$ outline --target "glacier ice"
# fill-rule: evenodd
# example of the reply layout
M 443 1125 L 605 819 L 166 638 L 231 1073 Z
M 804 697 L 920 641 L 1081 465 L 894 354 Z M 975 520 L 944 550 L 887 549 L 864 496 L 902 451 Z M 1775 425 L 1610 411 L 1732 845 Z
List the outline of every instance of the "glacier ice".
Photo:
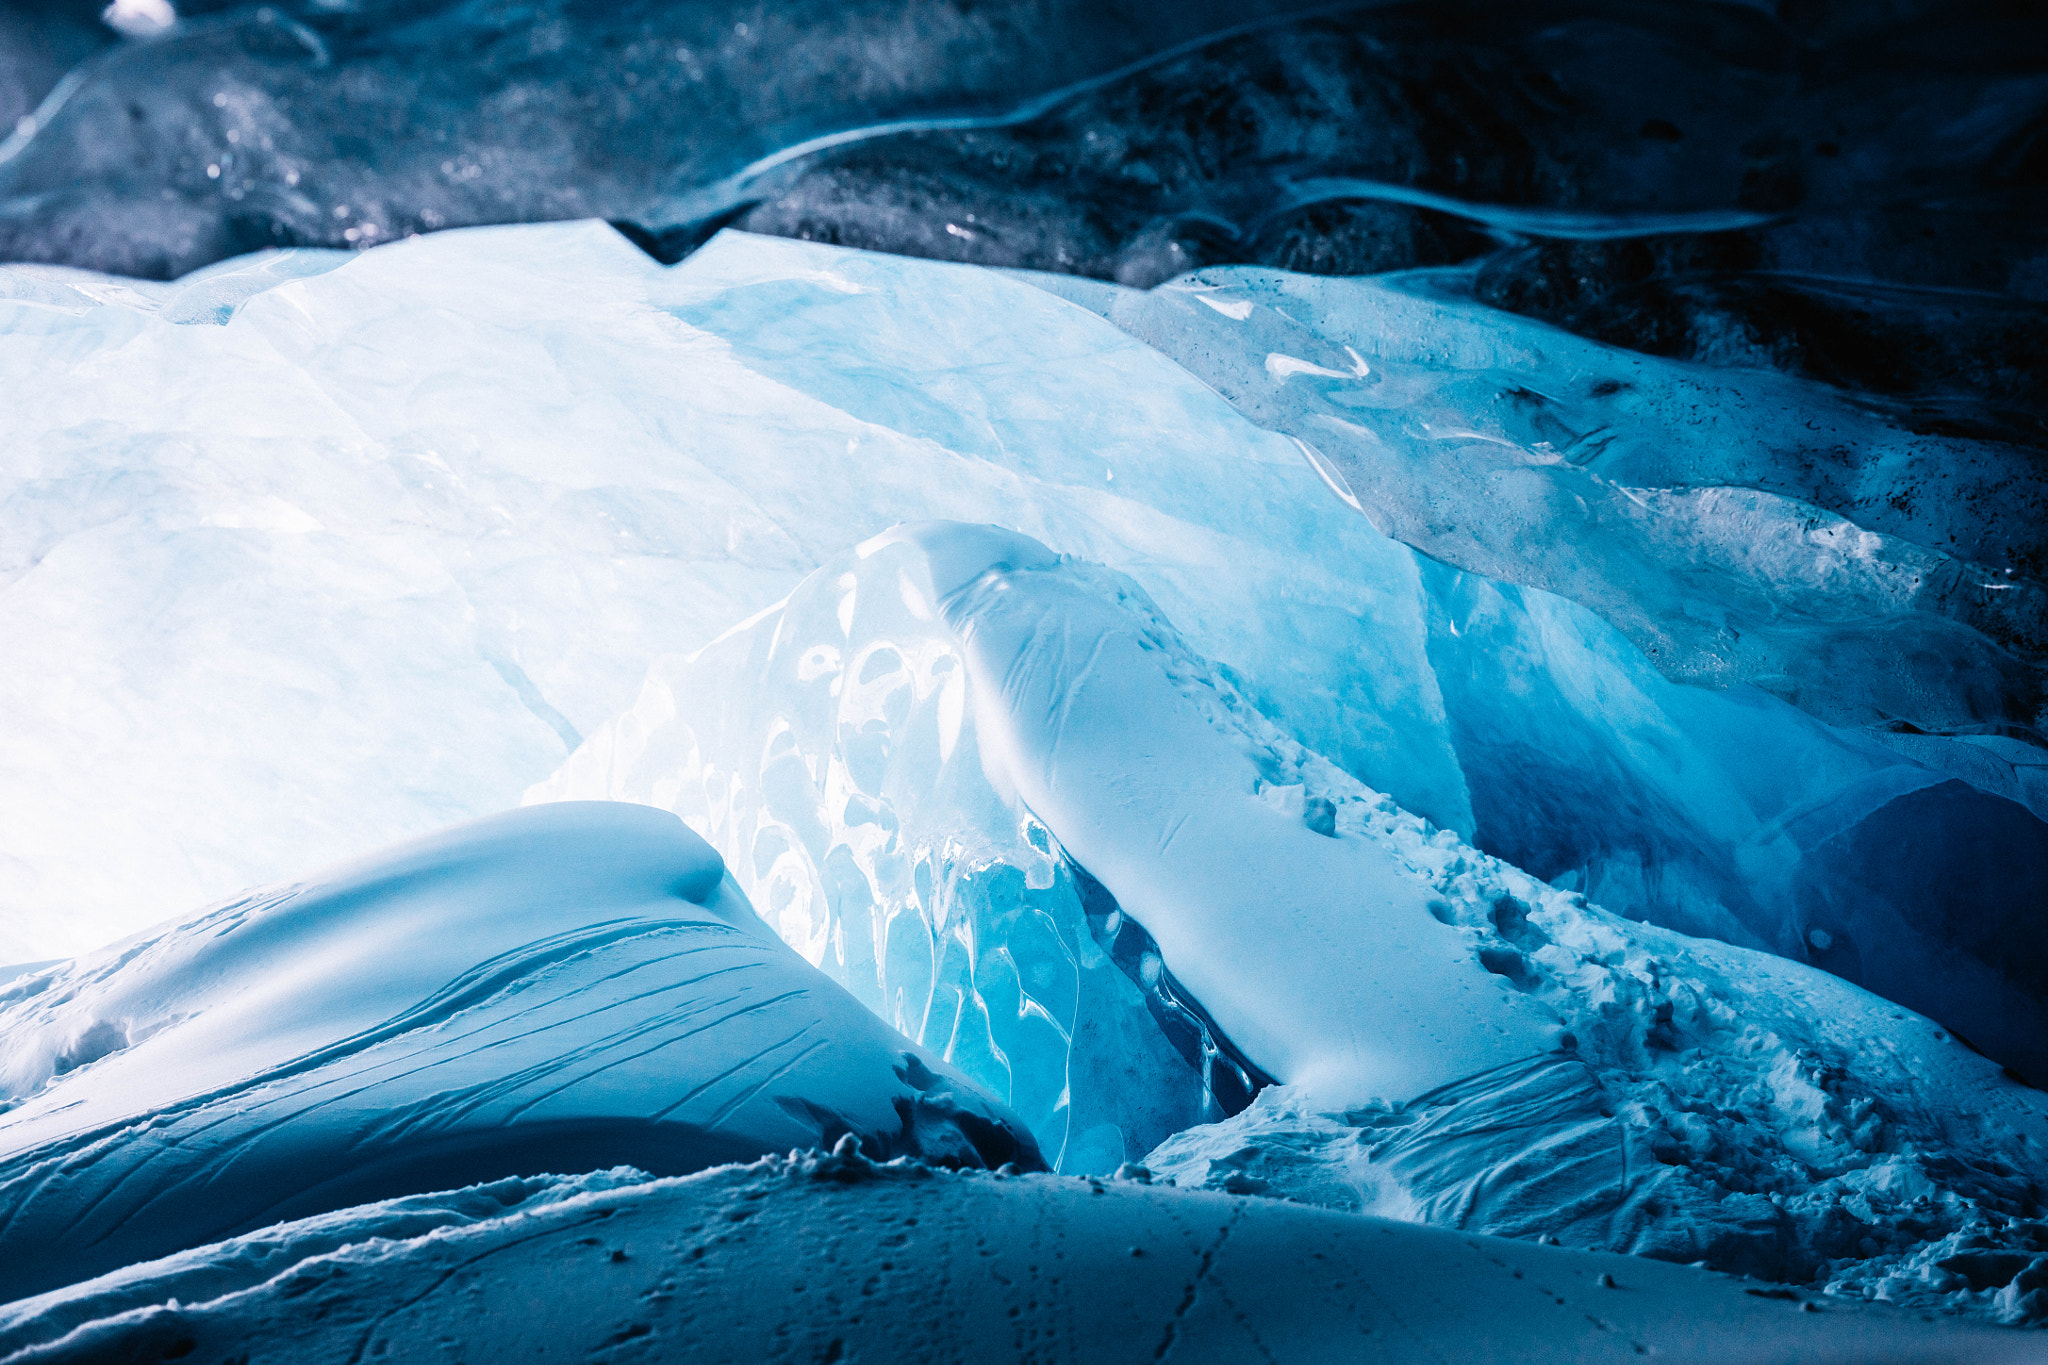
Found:
M 1056 1033 L 1018 1027 L 1035 1009 L 1013 984 L 1027 968 L 1014 910 L 949 891 L 1008 860 L 1013 882 L 1038 871 L 1061 951 L 1028 941 L 1061 968 L 1087 951 L 1036 830 L 1150 933 L 1169 976 L 1259 1072 L 1280 1083 L 1233 1117 L 1170 1137 L 1145 1164 L 1199 1183 L 1276 1193 L 1486 1232 L 1535 1235 L 1797 1281 L 1874 1279 L 1945 1238 L 2002 1236 L 2020 1246 L 2048 1208 L 2048 1101 L 1934 1023 L 1808 966 L 1619 919 L 1436 830 L 1282 733 L 1181 637 L 1135 584 L 998 528 L 929 523 L 871 539 L 697 657 L 657 663 L 637 704 L 594 735 L 533 800 L 600 797 L 663 804 L 705 831 L 784 934 L 899 1021 L 910 978 L 909 1030 L 934 992 L 927 958 L 904 971 L 894 945 L 951 939 L 948 1012 L 1042 1050 Z M 1092 1078 L 1076 1067 L 1066 1079 L 1077 1112 Z M 1173 1074 L 1136 1079 L 1170 1091 Z M 1069 1025 L 1073 1053 L 1092 1044 Z
M 1693 1268 L 1479 1237 L 1275 1201 L 1169 1189 L 1156 1183 L 951 1172 L 904 1160 L 880 1165 L 843 1151 L 803 1154 L 658 1181 L 616 1171 L 575 1179 L 511 1182 L 373 1205 L 279 1226 L 0 1307 L 0 1350 L 21 1361 L 69 1362 L 243 1355 L 311 1362 L 446 1360 L 451 1339 L 474 1355 L 517 1356 L 540 1342 L 567 1355 L 658 1354 L 746 1359 L 891 1359 L 925 1364 L 1053 1352 L 1070 1361 L 1124 1361 L 1166 1351 L 1177 1361 L 1315 1364 L 1372 1350 L 1372 1360 L 1661 1360 L 1709 1365 L 1733 1359 L 1792 1359 L 1835 1365 L 2002 1365 L 2039 1359 L 2035 1341 L 2017 1332 L 1752 1284 Z
M 1454 569 L 1377 535 L 1285 436 L 1262 430 L 1186 370 L 1082 307 L 997 273 L 728 232 L 676 268 L 661 269 L 598 223 L 440 234 L 356 255 L 258 255 L 173 287 L 12 265 L 0 273 L 0 353 L 19 382 L 0 418 L 12 457 L 0 495 L 11 558 L 0 569 L 0 623 L 21 666 L 0 676 L 19 740 L 0 753 L 0 795 L 14 822 L 0 877 L 7 959 L 41 960 L 131 932 L 176 902 L 196 903 L 510 803 L 632 698 L 651 656 L 694 652 L 842 550 L 899 522 L 938 518 L 1000 524 L 1125 574 L 1287 734 L 1436 824 L 1620 912 L 1818 962 L 1939 1018 L 2012 1065 L 2040 1069 L 2042 963 L 2027 907 L 2039 903 L 2038 820 L 1925 764 L 1967 747 L 1996 788 L 1999 737 L 1877 736 L 1826 727 L 1758 691 L 1674 685 L 1598 617 L 1552 595 Z M 1185 307 L 1237 328 L 1185 289 L 1145 296 L 1093 286 L 1095 308 Z M 1482 356 L 1542 389 L 1557 351 Z M 1684 374 L 1643 365 L 1640 400 L 1677 406 Z M 1389 308 L 1385 285 L 1329 282 Z M 1344 382 L 1297 372 L 1287 389 Z
M 288 1218 L 485 1179 L 616 1166 L 672 1173 L 852 1137 L 870 1152 L 976 1165 L 1039 1164 L 1023 1123 L 848 999 L 765 930 L 713 851 L 672 817 L 642 806 L 590 802 L 508 812 L 288 885 L 266 889 L 1 986 L 0 1259 L 13 1298 Z
M 1832 722 L 1933 734 L 2032 728 L 2044 704 L 2040 666 L 2048 651 L 2048 593 L 2013 570 L 2048 555 L 2048 488 L 2033 452 L 2013 445 L 1903 430 L 1841 396 L 1771 373 L 1716 371 L 1616 350 L 1458 298 L 1427 273 L 1372 279 L 1324 279 L 1240 267 L 1200 272 L 1148 293 L 1047 281 L 1182 363 L 1262 424 L 1295 437 L 1342 496 L 1388 534 L 1469 572 L 1545 589 L 1589 606 L 1628 635 L 1670 677 L 1715 683 L 1753 681 Z M 2048 805 L 2023 770 L 2006 777 L 2001 794 Z

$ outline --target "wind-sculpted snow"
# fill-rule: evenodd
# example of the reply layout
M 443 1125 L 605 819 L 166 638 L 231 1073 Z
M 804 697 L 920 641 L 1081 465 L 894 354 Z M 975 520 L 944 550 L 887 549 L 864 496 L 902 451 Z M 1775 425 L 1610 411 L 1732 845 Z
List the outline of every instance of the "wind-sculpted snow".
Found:
M 999 523 L 1130 576 L 1282 731 L 1444 829 L 1624 913 L 1813 961 L 1934 1015 L 2022 1071 L 2041 1068 L 2038 820 L 1935 769 L 2023 796 L 2018 738 L 1870 736 L 1830 729 L 1755 691 L 1673 685 L 1598 617 L 1554 596 L 1452 569 L 1375 533 L 1286 437 L 1263 430 L 1183 368 L 1087 310 L 999 273 L 734 233 L 664 270 L 598 223 L 439 234 L 357 255 L 257 256 L 172 287 L 25 266 L 0 269 L 0 353 L 14 381 L 0 423 L 10 456 L 1 483 L 0 631 L 17 666 L 0 671 L 0 708 L 16 719 L 0 767 L 11 832 L 0 866 L 1 958 L 43 960 L 133 931 L 162 913 L 512 803 L 633 697 L 655 656 L 692 653 L 848 547 L 906 520 Z M 1485 373 L 1542 391 L 1579 359 L 1484 351 Z M 1625 369 L 1658 413 L 1685 413 L 1685 370 Z M 1281 393 L 1341 382 L 1304 373 L 1272 378 L 1259 351 L 1248 362 Z M 1625 367 L 1627 355 L 1589 347 L 1583 363 Z M 1554 439 L 1516 425 L 1502 439 Z
M 930 894 L 1008 858 L 1014 880 L 1043 865 L 1035 821 L 1158 945 L 1152 977 L 1170 977 L 1216 1025 L 1223 1045 L 1283 1085 L 1231 1119 L 1170 1138 L 1146 1163 L 1189 1176 L 1481 1231 L 1536 1235 L 1792 1280 L 1862 1283 L 1946 1238 L 1987 1237 L 2017 1254 L 2048 1210 L 2048 1096 L 2011 1078 L 1939 1026 L 1808 966 L 1619 919 L 1468 847 L 1285 736 L 1182 639 L 1134 584 L 997 529 L 932 524 L 879 536 L 697 660 L 659 666 L 636 707 L 596 734 L 536 799 L 598 795 L 663 803 L 707 830 L 790 938 L 831 959 L 864 998 L 901 1009 L 885 944 L 951 934 L 957 990 L 994 982 L 1005 989 L 956 1008 L 1001 1026 L 1032 966 L 1011 922 Z M 1068 1074 L 1074 1108 L 1100 1103 L 1079 1067 Z M 1063 972 L 1084 947 L 1070 926 L 1052 960 Z M 1293 1140 L 1288 1106 L 1322 1115 Z
M 277 1221 L 483 1179 L 633 1165 L 670 1174 L 854 1135 L 866 1149 L 964 1165 L 1039 1164 L 1022 1124 L 862 1010 L 766 932 L 712 850 L 671 817 L 641 806 L 567 804 L 495 816 L 291 886 L 266 890 L 0 988 L 0 1258 L 12 1298 Z
M 514 1357 L 544 1345 L 569 1357 L 716 1355 L 719 1359 L 890 1360 L 912 1365 L 1010 1357 L 1088 1365 L 1154 1358 L 1187 1362 L 1524 1361 L 1818 1362 L 1822 1365 L 1999 1365 L 2038 1359 L 2037 1342 L 2019 1333 L 1757 1286 L 1695 1269 L 1466 1235 L 1272 1201 L 1168 1189 L 1135 1170 L 1115 1182 L 949 1171 L 902 1159 L 880 1165 L 848 1147 L 658 1181 L 621 1171 L 576 1180 L 508 1183 L 358 1208 L 202 1248 L 0 1308 L 0 1351 L 12 1363 L 227 1357 L 255 1362 L 442 1361 L 454 1339 L 476 1357 Z

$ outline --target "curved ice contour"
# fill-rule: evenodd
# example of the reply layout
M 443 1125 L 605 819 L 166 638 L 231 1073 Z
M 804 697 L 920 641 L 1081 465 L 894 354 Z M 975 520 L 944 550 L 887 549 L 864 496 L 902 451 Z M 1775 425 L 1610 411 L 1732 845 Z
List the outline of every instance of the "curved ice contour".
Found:
M 605 796 L 664 804 L 706 831 L 783 935 L 899 1022 L 914 976 L 898 946 L 920 937 L 958 949 L 948 1019 L 981 1016 L 1002 1043 L 1086 1054 L 1072 989 L 1017 991 L 1039 965 L 1080 962 L 1090 950 L 1067 888 L 1033 867 L 1048 853 L 1035 821 L 1157 942 L 1150 975 L 1172 974 L 1248 1061 L 1326 1121 L 1291 1151 L 1263 1100 L 1219 1128 L 1195 1128 L 1153 1157 L 1200 1181 L 1214 1158 L 1276 1146 L 1262 1188 L 1486 1231 L 1533 1234 L 1800 1280 L 2048 1210 L 2048 1101 L 1932 1024 L 1810 967 L 1622 921 L 1472 850 L 1288 739 L 1186 644 L 1133 583 L 996 528 L 938 524 L 902 529 L 867 542 L 697 658 L 658 664 L 637 706 L 598 732 L 535 798 Z M 1004 906 L 954 892 L 1004 862 L 1036 885 L 1062 954 Z M 1066 1077 L 1077 1110 L 1104 1079 L 1075 1064 Z M 1175 1076 L 1136 1068 L 1111 1083 L 1171 1089 Z M 968 1033 L 951 1025 L 925 1042 L 953 1050 Z M 1067 1032 L 1010 1027 L 1037 1012 Z M 1061 1057 L 1005 1057 L 1041 1072 Z M 906 1029 L 930 1017 L 914 998 Z
M 632 1165 L 671 1173 L 856 1136 L 866 1150 L 972 1165 L 1038 1164 L 1023 1125 L 843 996 L 763 928 L 713 852 L 671 816 L 642 806 L 567 804 L 494 816 L 295 885 L 259 892 L 68 965 L 9 982 L 1 993 L 0 1258 L 11 1298 L 276 1221 L 394 1196 L 517 1174 Z

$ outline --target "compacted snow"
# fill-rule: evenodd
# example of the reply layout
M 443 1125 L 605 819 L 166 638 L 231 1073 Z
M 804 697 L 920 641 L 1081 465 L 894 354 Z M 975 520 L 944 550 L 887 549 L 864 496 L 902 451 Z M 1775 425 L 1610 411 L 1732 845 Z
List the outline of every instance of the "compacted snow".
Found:
M 1280 1203 L 1117 1181 L 949 1172 L 906 1161 L 877 1166 L 846 1148 L 660 1181 L 624 1169 L 571 1180 L 512 1181 L 345 1211 L 183 1254 L 0 1308 L 0 1356 L 12 1364 L 109 1360 L 430 1361 L 522 1358 L 956 1362 L 962 1360 L 1372 1362 L 1630 1361 L 1992 1365 L 2041 1359 L 2038 1338 L 1740 1281 L 1691 1268 L 1455 1233 Z

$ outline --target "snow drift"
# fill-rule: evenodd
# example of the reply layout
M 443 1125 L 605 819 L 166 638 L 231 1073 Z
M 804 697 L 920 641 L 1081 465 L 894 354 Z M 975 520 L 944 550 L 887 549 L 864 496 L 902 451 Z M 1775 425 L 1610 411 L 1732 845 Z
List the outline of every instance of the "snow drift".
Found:
M 0 1354 L 17 1363 L 230 1356 L 253 1361 L 443 1361 L 452 1337 L 480 1356 L 523 1354 L 538 1342 L 574 1354 L 664 1353 L 737 1359 L 952 1361 L 1016 1357 L 1109 1363 L 1154 1356 L 1182 1361 L 1528 1361 L 1834 1362 L 1874 1365 L 2038 1360 L 2037 1341 L 2016 1334 L 1740 1282 L 1694 1269 L 1446 1232 L 1263 1200 L 1170 1190 L 1137 1178 L 1111 1182 L 947 1172 L 909 1161 L 878 1165 L 846 1149 L 654 1181 L 629 1170 L 567 1180 L 510 1182 L 337 1212 L 140 1266 L 0 1309 Z

